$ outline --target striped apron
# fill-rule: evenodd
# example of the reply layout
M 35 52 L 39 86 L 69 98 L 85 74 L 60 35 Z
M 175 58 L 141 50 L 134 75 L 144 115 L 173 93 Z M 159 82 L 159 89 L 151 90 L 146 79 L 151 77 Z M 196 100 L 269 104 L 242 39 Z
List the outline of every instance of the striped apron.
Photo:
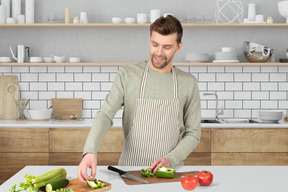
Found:
M 164 156 L 175 148 L 179 141 L 179 135 L 180 133 L 178 121 L 179 103 L 177 92 L 177 83 L 176 74 L 172 66 L 174 96 L 173 99 L 154 99 L 144 98 L 145 89 L 149 66 L 149 62 L 145 68 L 142 80 L 139 98 L 137 100 L 135 114 L 132 127 L 127 136 L 124 142 L 123 150 L 118 163 L 119 166 L 149 166 L 157 159 Z

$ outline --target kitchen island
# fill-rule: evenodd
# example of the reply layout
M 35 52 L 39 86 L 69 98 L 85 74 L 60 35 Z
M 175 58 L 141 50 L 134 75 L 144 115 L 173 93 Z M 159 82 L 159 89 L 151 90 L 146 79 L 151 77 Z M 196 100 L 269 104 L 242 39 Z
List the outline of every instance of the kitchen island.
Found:
M 288 169 L 288 166 L 183 166 L 181 167 L 175 167 L 176 172 L 195 171 L 208 170 L 212 172 L 214 176 L 213 183 L 209 186 L 202 186 L 198 185 L 194 191 L 233 192 L 270 192 L 274 191 L 281 192 L 288 192 L 288 187 L 287 183 L 288 177 L 287 173 Z M 130 185 L 126 185 L 117 173 L 108 170 L 106 166 L 98 166 L 96 178 L 111 183 L 112 187 L 110 191 L 121 192 L 143 192 L 152 191 L 150 192 L 159 191 L 176 192 L 185 191 L 182 187 L 180 182 L 173 182 L 153 184 Z M 8 192 L 10 188 L 14 185 L 24 181 L 25 174 L 35 175 L 36 176 L 48 171 L 60 167 L 58 166 L 26 166 L 0 186 L 0 192 Z M 77 177 L 78 166 L 60 166 L 66 169 L 67 173 L 67 179 L 71 180 Z M 116 166 L 119 168 L 126 171 L 131 170 L 139 170 L 144 167 L 124 167 Z

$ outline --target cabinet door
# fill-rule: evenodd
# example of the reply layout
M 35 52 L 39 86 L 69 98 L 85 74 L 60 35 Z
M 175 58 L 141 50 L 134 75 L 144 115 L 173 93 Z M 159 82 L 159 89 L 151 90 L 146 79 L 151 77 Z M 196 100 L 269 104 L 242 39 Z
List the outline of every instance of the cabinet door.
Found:
M 49 144 L 48 146 L 49 141 L 48 137 L 49 137 L 48 133 L 49 133 L 48 128 L 0 128 L 0 152 L 49 152 Z

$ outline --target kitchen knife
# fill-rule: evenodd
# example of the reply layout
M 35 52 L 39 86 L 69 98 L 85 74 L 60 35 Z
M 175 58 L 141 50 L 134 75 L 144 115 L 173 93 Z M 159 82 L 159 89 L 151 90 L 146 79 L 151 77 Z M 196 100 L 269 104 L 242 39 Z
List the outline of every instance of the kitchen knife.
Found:
M 124 171 L 112 166 L 108 166 L 108 170 L 109 170 L 119 173 L 120 175 L 125 177 L 126 178 L 136 181 L 147 184 L 148 184 L 150 183 L 146 180 L 135 176 L 127 173 Z

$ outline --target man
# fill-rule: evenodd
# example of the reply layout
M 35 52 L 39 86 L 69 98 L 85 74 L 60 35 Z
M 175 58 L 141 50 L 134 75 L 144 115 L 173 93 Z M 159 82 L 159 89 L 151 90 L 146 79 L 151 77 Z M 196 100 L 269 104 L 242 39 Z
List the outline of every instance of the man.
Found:
M 124 105 L 124 108 L 122 121 L 125 139 L 122 153 L 118 164 L 121 166 L 150 166 L 154 173 L 161 166 L 173 167 L 176 165 L 181 164 L 199 143 L 201 132 L 201 114 L 200 99 L 198 89 L 197 82 L 194 76 L 179 69 L 172 66 L 172 60 L 175 54 L 181 49 L 182 45 L 181 41 L 183 30 L 180 22 L 175 17 L 170 16 L 158 18 L 150 27 L 150 37 L 149 41 L 150 49 L 150 59 L 148 63 L 131 64 L 120 69 L 106 98 L 105 103 L 97 114 L 87 139 L 84 149 L 82 161 L 79 165 L 78 178 L 85 184 L 85 179 L 89 179 L 87 172 L 87 168 L 91 168 L 91 175 L 94 179 L 96 172 L 97 160 L 96 153 L 106 133 L 113 123 L 113 119 L 117 111 Z M 179 134 L 185 129 L 181 142 L 179 140 Z

